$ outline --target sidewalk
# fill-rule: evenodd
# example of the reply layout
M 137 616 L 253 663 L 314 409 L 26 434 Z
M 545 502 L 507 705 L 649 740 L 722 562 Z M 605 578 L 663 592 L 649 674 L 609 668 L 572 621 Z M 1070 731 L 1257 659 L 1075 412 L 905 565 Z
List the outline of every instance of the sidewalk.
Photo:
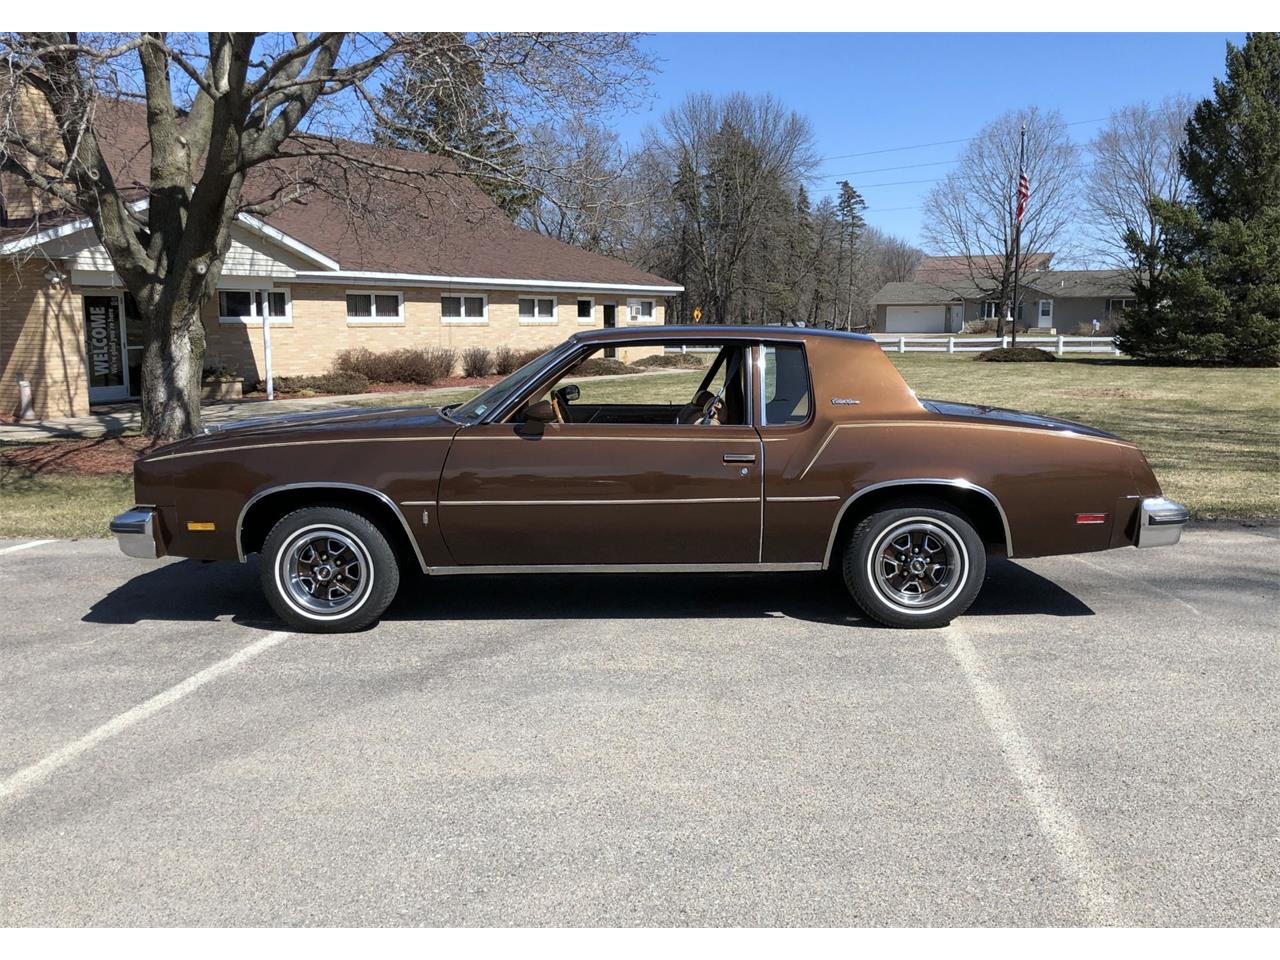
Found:
M 246 419 L 353 406 L 398 406 L 430 403 L 432 397 L 451 396 L 467 392 L 466 388 L 447 387 L 392 394 L 387 392 L 272 400 L 248 400 L 207 403 L 202 406 L 204 423 L 211 426 Z M 140 404 L 135 402 L 95 406 L 86 417 L 54 418 L 32 424 L 0 423 L 0 444 L 137 435 L 141 429 Z

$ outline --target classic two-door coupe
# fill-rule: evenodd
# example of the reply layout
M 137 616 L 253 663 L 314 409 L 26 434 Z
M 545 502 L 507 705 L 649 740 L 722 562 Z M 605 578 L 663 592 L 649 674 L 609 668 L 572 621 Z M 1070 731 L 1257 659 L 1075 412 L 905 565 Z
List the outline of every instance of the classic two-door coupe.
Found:
M 1133 443 L 1079 424 L 1000 409 L 918 399 L 874 340 L 868 337 L 797 328 L 697 326 L 595 330 L 579 333 L 465 403 L 445 407 L 347 410 L 250 421 L 166 446 L 136 461 L 135 507 L 110 523 L 125 554 L 242 560 L 259 552 L 262 587 L 276 612 L 296 629 L 320 631 L 355 630 L 378 619 L 395 595 L 404 569 L 439 575 L 527 572 L 735 572 L 840 569 L 853 599 L 872 619 L 898 627 L 942 626 L 968 608 L 983 583 L 987 554 L 1028 557 L 1176 543 L 1189 516 L 1186 508 L 1164 498 L 1147 461 Z M 712 358 L 704 370 L 597 378 L 574 376 L 579 363 L 626 347 L 697 350 Z M 629 402 L 615 402 L 624 379 Z

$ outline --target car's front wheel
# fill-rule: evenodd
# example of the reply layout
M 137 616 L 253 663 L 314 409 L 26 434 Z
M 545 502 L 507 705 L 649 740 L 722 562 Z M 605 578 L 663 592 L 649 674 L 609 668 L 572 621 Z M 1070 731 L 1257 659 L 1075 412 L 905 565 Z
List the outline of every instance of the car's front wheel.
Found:
M 917 504 L 900 504 L 865 517 L 856 527 L 845 548 L 842 568 L 846 585 L 857 604 L 873 619 L 890 626 L 916 628 L 943 627 L 969 607 L 980 590 L 985 574 L 985 547 L 969 520 L 943 503 L 921 502 Z
M 311 632 L 344 632 L 362 629 L 381 616 L 394 597 L 399 586 L 399 569 L 394 551 L 380 528 L 363 515 L 339 507 L 317 506 L 295 510 L 279 520 L 268 534 L 262 550 L 260 572 L 264 593 L 276 613 L 294 629 Z

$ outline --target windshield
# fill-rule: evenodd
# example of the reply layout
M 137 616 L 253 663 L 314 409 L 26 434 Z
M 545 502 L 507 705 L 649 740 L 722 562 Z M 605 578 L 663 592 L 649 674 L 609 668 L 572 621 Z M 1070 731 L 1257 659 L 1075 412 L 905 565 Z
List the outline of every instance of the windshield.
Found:
M 446 415 L 459 423 L 467 424 L 479 422 L 485 415 L 505 402 L 528 380 L 535 379 L 540 371 L 556 362 L 571 346 L 571 342 L 566 342 L 528 362 L 505 378 L 469 400 L 445 409 Z

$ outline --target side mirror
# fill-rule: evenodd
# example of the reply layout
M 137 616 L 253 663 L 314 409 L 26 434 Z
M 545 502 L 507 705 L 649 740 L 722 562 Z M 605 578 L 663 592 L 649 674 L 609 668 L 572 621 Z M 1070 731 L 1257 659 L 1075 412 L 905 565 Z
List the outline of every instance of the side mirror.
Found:
M 578 400 L 580 396 L 580 387 L 576 384 L 568 384 L 556 391 L 557 395 L 565 402 L 572 402 Z

